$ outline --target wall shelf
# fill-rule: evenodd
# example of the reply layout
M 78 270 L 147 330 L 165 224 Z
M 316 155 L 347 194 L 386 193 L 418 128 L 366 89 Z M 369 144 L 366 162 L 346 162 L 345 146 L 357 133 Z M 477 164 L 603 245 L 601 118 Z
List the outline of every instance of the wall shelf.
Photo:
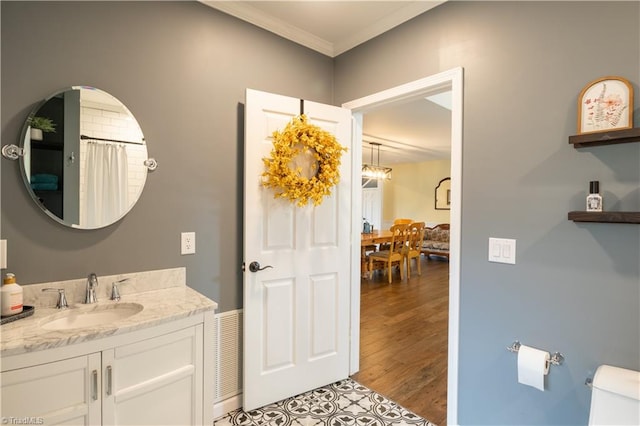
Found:
M 598 146 L 626 143 L 640 142 L 640 128 L 627 129 L 598 132 L 569 136 L 569 144 L 573 144 L 574 148 L 578 149 L 583 147 Z M 568 213 L 568 219 L 577 222 L 616 223 L 621 223 L 640 224 L 640 212 L 600 212 L 572 211 Z
M 572 211 L 568 213 L 568 219 L 577 222 L 588 222 L 611 223 L 621 223 L 640 224 L 640 212 L 598 212 L 576 211 Z
M 577 135 L 569 136 L 569 144 L 573 144 L 575 149 L 579 148 L 593 146 L 599 146 L 625 143 L 640 142 L 640 128 L 632 128 L 630 129 L 616 130 L 604 132 L 597 132 Z

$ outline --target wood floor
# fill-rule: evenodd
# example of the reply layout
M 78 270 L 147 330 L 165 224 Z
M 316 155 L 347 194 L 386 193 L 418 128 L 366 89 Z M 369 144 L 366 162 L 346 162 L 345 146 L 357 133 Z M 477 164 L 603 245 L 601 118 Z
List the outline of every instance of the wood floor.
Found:
M 360 371 L 352 376 L 354 380 L 387 397 L 406 408 L 440 426 L 446 426 L 447 363 L 447 350 L 449 262 L 435 258 L 428 259 L 421 257 L 422 274 L 419 278 L 415 269 L 410 279 L 401 282 L 398 271 L 394 275 L 392 284 L 388 284 L 388 277 L 377 271 L 371 280 L 361 279 L 361 322 Z

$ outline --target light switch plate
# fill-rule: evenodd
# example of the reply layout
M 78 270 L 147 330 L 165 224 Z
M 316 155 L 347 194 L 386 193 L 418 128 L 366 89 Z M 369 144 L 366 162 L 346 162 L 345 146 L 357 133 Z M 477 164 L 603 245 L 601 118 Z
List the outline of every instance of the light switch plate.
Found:
M 489 253 L 488 260 L 491 262 L 514 264 L 516 263 L 516 240 L 514 239 L 495 238 L 491 237 L 489 240 Z
M 181 255 L 192 254 L 196 254 L 196 245 L 195 232 L 182 232 L 181 235 Z
M 7 241 L 6 239 L 2 239 L 1 241 L 0 239 L 0 269 L 6 269 L 7 267 Z

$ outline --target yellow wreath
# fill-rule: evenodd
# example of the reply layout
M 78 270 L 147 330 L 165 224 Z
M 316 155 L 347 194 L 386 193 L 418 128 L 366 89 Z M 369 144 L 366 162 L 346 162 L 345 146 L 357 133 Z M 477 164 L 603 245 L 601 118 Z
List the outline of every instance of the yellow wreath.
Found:
M 321 204 L 323 197 L 331 195 L 331 188 L 339 183 L 340 177 L 339 169 L 342 152 L 348 149 L 341 146 L 333 135 L 317 126 L 307 123 L 307 116 L 303 114 L 294 118 L 288 123 L 283 131 L 274 131 L 273 136 L 273 147 L 270 158 L 262 158 L 266 168 L 263 174 L 262 186 L 275 189 L 274 197 L 287 199 L 301 207 L 306 206 L 310 200 L 315 205 Z M 302 167 L 294 165 L 295 159 L 303 155 L 312 156 L 317 163 L 317 171 L 310 178 L 303 175 Z

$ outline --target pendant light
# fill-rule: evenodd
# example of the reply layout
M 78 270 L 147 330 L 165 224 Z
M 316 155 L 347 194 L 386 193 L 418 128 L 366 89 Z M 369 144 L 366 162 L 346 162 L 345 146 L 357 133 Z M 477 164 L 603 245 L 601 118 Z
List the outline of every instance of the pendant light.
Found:
M 391 175 L 392 169 L 387 167 L 383 167 L 379 165 L 380 155 L 380 143 L 373 142 L 369 142 L 371 146 L 371 159 L 370 164 L 363 164 L 362 169 L 362 177 L 371 179 L 384 180 L 391 180 Z M 374 146 L 378 147 L 377 148 L 377 164 L 373 164 L 373 154 Z

